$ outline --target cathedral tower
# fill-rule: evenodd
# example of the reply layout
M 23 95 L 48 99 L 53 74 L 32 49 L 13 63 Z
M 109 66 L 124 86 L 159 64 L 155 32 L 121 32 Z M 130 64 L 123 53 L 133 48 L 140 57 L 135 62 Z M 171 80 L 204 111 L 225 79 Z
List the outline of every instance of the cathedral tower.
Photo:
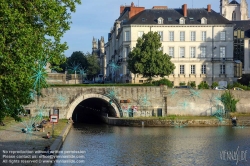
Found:
M 241 0 L 241 1 L 240 5 L 236 0 L 232 0 L 229 4 L 229 0 L 220 0 L 220 14 L 226 18 L 226 19 L 234 21 L 243 20 L 248 20 L 248 5 L 246 1 L 247 0 Z

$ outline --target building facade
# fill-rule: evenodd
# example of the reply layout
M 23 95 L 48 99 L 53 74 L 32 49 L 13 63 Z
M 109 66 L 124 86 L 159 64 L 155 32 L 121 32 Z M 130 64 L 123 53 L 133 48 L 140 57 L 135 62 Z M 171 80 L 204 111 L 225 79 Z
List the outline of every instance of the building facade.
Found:
M 229 20 L 235 21 L 244 20 L 248 20 L 248 4 L 246 0 L 241 0 L 241 1 L 239 4 L 236 0 L 232 0 L 230 3 L 229 0 L 220 0 L 220 14 L 224 17 Z
M 92 44 L 92 55 L 96 55 L 98 59 L 100 66 L 100 75 L 101 73 L 104 77 L 106 74 L 106 59 L 105 46 L 104 37 L 102 36 L 100 40 L 98 38 L 98 40 L 93 37 Z
M 139 75 L 135 75 L 127 70 L 127 60 L 129 52 L 136 46 L 137 38 L 150 31 L 156 31 L 161 37 L 163 52 L 172 57 L 171 61 L 175 64 L 176 68 L 172 74 L 166 77 L 177 86 L 181 83 L 195 82 L 197 86 L 203 81 L 207 81 L 211 86 L 212 82 L 225 81 L 231 82 L 235 81 L 234 74 L 233 47 L 233 38 L 234 24 L 229 21 L 219 14 L 212 10 L 210 5 L 208 5 L 207 9 L 188 9 L 186 4 L 182 5 L 182 9 L 168 9 L 167 6 L 156 6 L 151 9 L 146 9 L 143 7 L 135 7 L 132 2 L 131 6 L 120 6 L 120 16 L 115 22 L 113 28 L 109 34 L 108 41 L 105 46 L 108 70 L 110 63 L 115 63 L 120 66 L 115 73 L 116 81 L 122 82 L 143 83 L 148 78 L 143 78 Z M 111 73 L 107 70 L 107 74 Z
M 242 74 L 250 74 L 250 20 L 246 20 L 244 21 L 233 21 L 231 22 L 235 24 L 234 31 L 234 60 L 240 60 L 242 63 Z

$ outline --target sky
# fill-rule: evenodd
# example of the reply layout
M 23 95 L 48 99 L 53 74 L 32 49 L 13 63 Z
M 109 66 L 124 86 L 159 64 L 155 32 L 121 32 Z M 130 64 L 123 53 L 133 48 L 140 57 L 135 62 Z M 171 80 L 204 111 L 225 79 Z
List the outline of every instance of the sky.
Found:
M 62 37 L 62 42 L 67 42 L 69 48 L 65 52 L 65 54 L 68 58 L 75 51 L 80 51 L 84 53 L 92 53 L 92 41 L 93 37 L 100 39 L 102 35 L 106 44 L 107 40 L 108 34 L 113 25 L 115 20 L 119 17 L 120 13 L 120 5 L 130 5 L 132 1 L 136 6 L 145 7 L 145 9 L 150 9 L 154 6 L 168 6 L 168 8 L 181 8 L 182 4 L 187 4 L 187 8 L 207 8 L 207 4 L 211 4 L 211 8 L 218 13 L 219 11 L 220 0 L 82 0 L 82 5 L 77 5 L 76 12 L 71 14 L 72 18 L 71 19 L 72 23 L 71 25 L 71 29 L 65 33 L 63 39 Z M 247 0 L 247 1 L 250 6 L 250 0 Z M 240 0 L 237 1 L 240 2 Z

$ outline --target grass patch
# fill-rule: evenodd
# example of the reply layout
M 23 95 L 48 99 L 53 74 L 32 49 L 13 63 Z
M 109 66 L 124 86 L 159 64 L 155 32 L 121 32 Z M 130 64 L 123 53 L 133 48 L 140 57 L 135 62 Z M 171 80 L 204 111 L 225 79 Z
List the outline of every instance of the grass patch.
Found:
M 54 138 L 58 137 L 61 133 L 63 129 L 67 126 L 68 122 L 67 124 L 68 120 L 66 119 L 59 119 L 59 122 L 56 124 L 55 122 L 54 129 Z M 51 134 L 52 132 L 52 127 L 51 129 Z

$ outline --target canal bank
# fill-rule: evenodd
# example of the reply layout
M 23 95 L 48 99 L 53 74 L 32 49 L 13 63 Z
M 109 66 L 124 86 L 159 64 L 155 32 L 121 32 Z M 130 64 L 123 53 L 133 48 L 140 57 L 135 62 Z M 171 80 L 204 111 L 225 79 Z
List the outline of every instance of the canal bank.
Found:
M 203 127 L 214 126 L 232 126 L 232 124 L 230 119 L 225 119 L 221 120 L 217 119 L 191 119 L 184 119 L 186 120 L 176 118 L 171 120 L 167 119 L 144 119 L 120 118 L 106 117 L 102 117 L 103 122 L 109 125 L 120 126 L 127 126 L 136 127 L 140 126 L 151 127 L 182 127 L 186 126 L 195 127 L 200 127 L 205 126 Z M 250 126 L 250 117 L 246 117 L 242 118 L 238 118 L 238 126 Z
M 40 159 L 40 164 L 37 165 L 40 166 L 53 166 L 55 162 L 56 156 L 57 158 L 58 153 L 60 150 L 60 149 L 64 142 L 72 126 L 72 123 L 68 123 L 66 127 L 64 128 L 60 134 L 54 141 L 50 147 L 51 152 L 53 155 L 53 157 L 46 157 L 41 160 Z

